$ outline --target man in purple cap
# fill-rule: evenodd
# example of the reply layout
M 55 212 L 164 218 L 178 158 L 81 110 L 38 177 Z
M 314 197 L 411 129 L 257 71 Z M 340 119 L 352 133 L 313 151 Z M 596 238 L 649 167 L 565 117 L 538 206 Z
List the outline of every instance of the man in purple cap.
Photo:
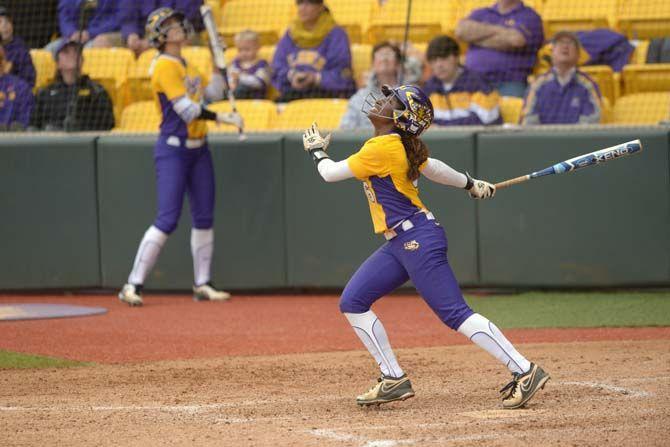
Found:
M 10 64 L 9 73 L 23 79 L 29 84 L 31 88 L 35 86 L 36 73 L 29 51 L 29 49 L 21 37 L 14 35 L 14 29 L 12 19 L 6 7 L 0 5 L 0 39 L 1 43 L 4 48 L 4 59 L 6 64 Z
M 486 80 L 494 85 L 502 96 L 512 96 L 523 97 L 527 84 L 527 77 L 531 72 L 536 60 L 536 55 L 544 40 L 543 28 L 541 18 L 532 8 L 528 7 L 520 0 L 499 0 L 493 6 L 474 10 L 467 18 L 460 21 L 456 29 L 457 38 L 470 44 L 466 57 L 465 67 L 483 75 Z
M 526 124 L 596 124 L 600 122 L 601 112 L 601 96 L 597 85 L 584 73 L 579 71 L 577 67 L 580 51 L 580 44 L 576 35 L 569 32 L 563 31 L 556 34 L 553 39 L 552 54 L 552 68 L 546 73 L 538 77 L 529 88 L 525 101 L 521 123 Z

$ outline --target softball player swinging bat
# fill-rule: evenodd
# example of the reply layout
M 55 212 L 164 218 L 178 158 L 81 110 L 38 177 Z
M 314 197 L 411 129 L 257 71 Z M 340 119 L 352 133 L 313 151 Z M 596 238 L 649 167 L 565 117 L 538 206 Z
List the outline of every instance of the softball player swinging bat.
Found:
M 357 403 L 362 406 L 377 405 L 415 396 L 410 381 L 395 357 L 383 325 L 370 307 L 374 302 L 411 279 L 424 300 L 446 325 L 462 334 L 495 357 L 512 372 L 513 380 L 501 390 L 503 408 L 520 408 L 549 380 L 549 375 L 538 366 L 521 355 L 492 322 L 471 310 L 464 300 L 447 258 L 447 240 L 443 229 L 418 197 L 417 181 L 421 175 L 434 182 L 467 190 L 471 197 L 478 199 L 493 198 L 496 186 L 457 171 L 440 161 L 429 157 L 428 146 L 418 137 L 432 124 L 433 106 L 422 90 L 412 84 L 394 88 L 383 85 L 381 99 L 369 94 L 363 109 L 374 126 L 375 136 L 367 141 L 359 151 L 345 160 L 337 162 L 330 159 L 326 151 L 331 135 L 322 138 L 315 122 L 303 135 L 304 149 L 311 155 L 323 180 L 333 182 L 353 178 L 361 180 L 368 200 L 375 231 L 384 235 L 387 241 L 362 264 L 345 287 L 340 300 L 340 308 L 358 336 L 377 362 L 381 370 L 381 378 L 369 391 L 357 397 Z
M 194 299 L 223 301 L 231 297 L 228 293 L 216 289 L 210 282 L 210 267 L 213 249 L 213 215 L 215 191 L 214 171 L 206 137 L 208 120 L 234 125 L 240 130 L 243 126 L 242 117 L 237 113 L 214 113 L 203 105 L 202 100 L 215 101 L 223 98 L 223 80 L 220 74 L 214 72 L 207 87 L 203 89 L 203 78 L 196 68 L 186 63 L 181 55 L 181 48 L 187 43 L 192 27 L 182 13 L 163 7 L 152 12 L 147 19 L 146 32 L 150 43 L 160 51 L 151 68 L 151 84 L 157 104 L 162 113 L 159 136 L 154 148 L 154 161 L 156 173 L 158 206 L 157 215 L 153 224 L 146 232 L 141 242 L 127 283 L 123 287 L 118 296 L 120 300 L 132 306 L 139 306 L 143 304 L 141 293 L 144 282 L 168 237 L 176 228 L 181 211 L 184 195 L 188 195 L 192 217 L 191 245 L 194 268 Z

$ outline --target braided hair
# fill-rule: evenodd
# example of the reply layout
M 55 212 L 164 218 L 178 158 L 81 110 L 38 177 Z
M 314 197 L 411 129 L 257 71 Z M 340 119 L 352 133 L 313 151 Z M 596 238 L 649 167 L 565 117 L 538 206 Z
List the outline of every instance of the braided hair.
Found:
M 409 166 L 407 173 L 408 178 L 411 182 L 417 180 L 420 176 L 419 168 L 427 159 L 429 155 L 429 150 L 427 145 L 420 138 L 401 131 L 401 140 L 405 150 Z

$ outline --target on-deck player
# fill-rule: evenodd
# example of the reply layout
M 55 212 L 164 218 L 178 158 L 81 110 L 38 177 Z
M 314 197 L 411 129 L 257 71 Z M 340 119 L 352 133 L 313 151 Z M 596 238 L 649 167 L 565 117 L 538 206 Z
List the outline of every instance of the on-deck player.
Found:
M 383 325 L 370 308 L 375 301 L 411 279 L 422 297 L 446 325 L 464 335 L 502 362 L 512 373 L 514 379 L 501 390 L 503 408 L 522 407 L 549 380 L 549 375 L 521 355 L 494 324 L 481 315 L 473 312 L 465 302 L 447 259 L 447 240 L 444 230 L 419 199 L 417 181 L 421 175 L 437 183 L 466 189 L 472 198 L 483 199 L 494 197 L 495 187 L 489 183 L 458 172 L 439 160 L 428 157 L 428 148 L 418 136 L 432 124 L 433 106 L 422 90 L 410 84 L 394 88 L 384 85 L 382 89 L 383 97 L 379 99 L 370 94 L 363 109 L 374 126 L 375 136 L 367 141 L 359 151 L 343 161 L 335 162 L 325 152 L 331 138 L 321 136 L 315 124 L 303 134 L 304 149 L 311 155 L 321 176 L 329 183 L 355 177 L 363 183 L 376 233 L 382 233 L 388 241 L 361 265 L 344 289 L 340 302 L 340 308 L 363 343 L 378 363 L 381 370 L 381 378 L 369 391 L 357 397 L 357 403 L 362 406 L 380 404 L 414 397 L 410 381 L 395 357 Z
M 201 100 L 215 101 L 223 98 L 224 83 L 221 74 L 213 73 L 209 83 L 205 89 L 203 78 L 196 68 L 187 64 L 181 55 L 181 49 L 187 42 L 192 28 L 182 13 L 163 6 L 150 14 L 147 20 L 146 33 L 151 44 L 160 51 L 151 68 L 151 84 L 157 104 L 162 113 L 159 136 L 154 148 L 154 161 L 156 173 L 158 206 L 157 215 L 154 222 L 145 233 L 138 250 L 128 281 L 118 295 L 120 300 L 132 306 L 142 305 L 142 288 L 146 277 L 154 265 L 168 235 L 174 231 L 179 219 L 185 194 L 188 195 L 192 218 L 191 245 L 194 269 L 194 300 L 227 300 L 231 295 L 215 288 L 210 281 L 210 268 L 213 249 L 213 215 L 215 192 L 214 171 L 206 137 L 208 120 L 234 125 L 240 129 L 244 123 L 238 113 L 215 113 L 205 108 Z

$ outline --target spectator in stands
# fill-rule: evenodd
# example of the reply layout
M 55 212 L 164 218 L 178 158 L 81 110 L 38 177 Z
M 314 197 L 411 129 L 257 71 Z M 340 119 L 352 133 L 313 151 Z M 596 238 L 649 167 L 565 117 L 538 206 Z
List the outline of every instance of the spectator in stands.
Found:
M 201 0 L 118 0 L 119 4 L 119 9 L 121 32 L 122 38 L 127 47 L 133 51 L 138 55 L 150 47 L 145 35 L 145 26 L 147 18 L 150 13 L 161 7 L 169 7 L 176 11 L 182 12 L 193 27 L 196 34 L 205 29 L 200 12 Z
M 56 79 L 53 83 L 39 90 L 34 111 L 31 118 L 31 128 L 55 131 L 60 130 L 75 131 L 98 130 L 109 130 L 114 127 L 114 119 L 112 103 L 108 94 L 101 85 L 93 81 L 86 75 L 81 74 L 82 57 L 80 44 L 73 41 L 64 42 L 57 50 L 55 56 L 58 69 Z
M 538 77 L 529 88 L 525 101 L 522 118 L 522 124 L 592 124 L 599 123 L 601 114 L 601 99 L 598 87 L 587 75 L 577 70 L 580 46 L 579 41 L 573 33 L 563 31 L 556 34 L 553 40 L 552 55 L 552 68 L 546 73 Z
M 34 102 L 31 86 L 24 80 L 17 76 L 7 73 L 4 71 L 0 71 L 0 131 L 18 131 L 23 130 L 28 126 L 31 112 Z M 6 67 L 5 52 L 4 46 L 0 45 L 0 67 Z
M 279 103 L 300 98 L 325 97 L 336 97 L 345 98 L 350 96 L 356 88 L 352 77 L 351 58 L 348 36 L 344 30 L 336 24 L 328 8 L 323 4 L 323 0 L 296 0 L 298 7 L 298 17 L 291 25 L 276 47 L 272 67 L 273 71 L 272 80 L 274 86 L 280 93 Z
M 373 126 L 368 117 L 363 111 L 366 99 L 371 93 L 376 97 L 382 97 L 381 87 L 386 84 L 392 87 L 397 87 L 402 69 L 402 60 L 400 48 L 388 42 L 383 42 L 374 46 L 372 52 L 372 71 L 368 78 L 366 86 L 358 90 L 349 100 L 347 110 L 341 121 L 340 126 L 341 129 L 355 129 L 360 128 L 373 129 Z
M 258 33 L 250 30 L 246 30 L 235 35 L 235 45 L 238 51 L 237 56 L 233 61 L 228 70 L 230 87 L 233 91 L 236 98 L 245 99 L 262 99 L 266 97 L 267 93 L 267 89 L 270 82 L 270 68 L 267 61 L 259 58 L 258 53 L 260 46 L 260 39 Z
M 580 51 L 578 65 L 608 65 L 616 72 L 622 71 L 624 66 L 628 63 L 634 51 L 634 47 L 627 39 L 624 35 L 608 29 L 595 29 L 597 30 L 579 31 L 574 34 L 580 42 Z M 552 43 L 549 43 L 540 50 L 540 60 L 537 67 L 542 71 L 547 70 L 551 65 Z
M 119 0 L 98 0 L 94 3 L 87 0 L 59 0 L 58 7 L 59 24 L 61 37 L 47 45 L 46 49 L 53 52 L 61 47 L 63 41 L 75 41 L 90 47 L 109 47 L 121 45 Z M 80 32 L 83 19 L 84 29 Z
M 10 73 L 25 80 L 31 88 L 35 86 L 36 74 L 35 69 L 27 46 L 23 40 L 18 36 L 14 36 L 14 29 L 12 19 L 8 11 L 4 6 L 0 6 L 0 37 L 1 43 L 4 48 L 4 59 L 5 63 L 10 65 Z
M 429 96 L 434 107 L 434 118 L 433 123 L 442 126 L 465 125 L 483 125 L 502 124 L 499 106 L 500 97 L 497 91 L 479 74 L 466 67 L 461 66 L 459 62 L 460 50 L 457 42 L 449 36 L 440 36 L 433 39 L 429 44 L 426 55 L 432 74 L 423 88 L 424 92 Z
M 493 84 L 502 96 L 512 96 L 523 97 L 527 84 L 527 76 L 531 73 L 536 60 L 536 55 L 544 40 L 543 28 L 541 18 L 532 8 L 528 7 L 520 0 L 499 0 L 494 6 L 474 10 L 467 18 L 460 21 L 456 29 L 457 38 L 470 44 L 466 57 L 466 67 L 483 75 L 487 81 Z

